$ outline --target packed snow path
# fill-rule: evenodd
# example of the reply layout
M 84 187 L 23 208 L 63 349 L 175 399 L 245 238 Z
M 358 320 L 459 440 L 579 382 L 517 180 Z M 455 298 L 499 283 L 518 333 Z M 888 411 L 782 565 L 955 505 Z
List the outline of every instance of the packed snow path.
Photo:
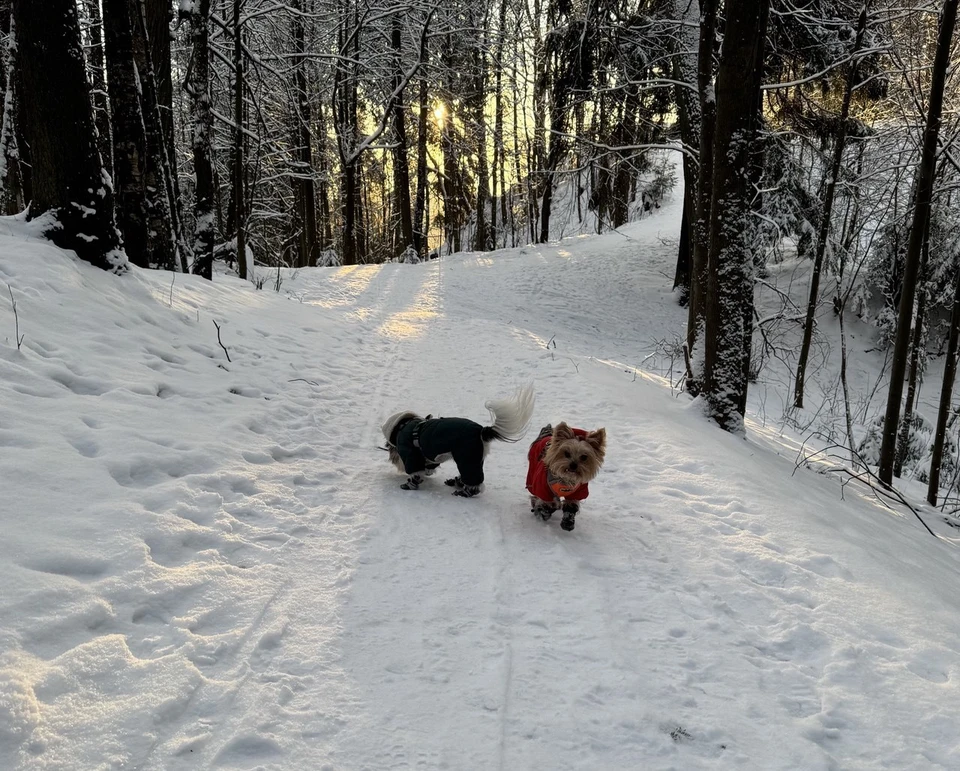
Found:
M 792 477 L 794 457 L 755 429 L 747 442 L 711 429 L 683 398 L 632 371 L 656 340 L 676 336 L 685 315 L 669 296 L 669 278 L 674 210 L 618 234 L 490 255 L 464 255 L 420 266 L 375 266 L 287 273 L 279 294 L 227 279 L 214 284 L 138 271 L 120 279 L 98 273 L 20 235 L 1 237 L 0 277 L 19 293 L 25 350 L 0 346 L 0 472 L 4 481 L 0 570 L 0 767 L 30 769 L 699 769 L 960 768 L 960 607 L 956 548 L 933 540 L 914 522 L 840 491 L 835 482 L 803 469 Z M 558 420 L 609 431 L 608 460 L 571 534 L 532 518 L 523 489 L 526 443 L 491 448 L 485 493 L 471 501 L 453 497 L 437 475 L 418 492 L 406 492 L 378 446 L 382 416 L 402 408 L 485 420 L 484 401 L 532 380 L 539 396 L 533 429 Z M 228 363 L 210 319 L 220 322 Z

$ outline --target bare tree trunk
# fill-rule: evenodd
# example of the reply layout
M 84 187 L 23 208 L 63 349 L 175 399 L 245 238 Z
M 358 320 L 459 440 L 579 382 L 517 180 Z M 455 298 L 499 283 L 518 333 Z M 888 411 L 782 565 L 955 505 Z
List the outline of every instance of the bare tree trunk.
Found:
M 891 485 L 904 381 L 909 346 L 914 299 L 925 227 L 929 214 L 934 184 L 937 146 L 941 122 L 944 91 L 947 71 L 950 59 L 950 48 L 956 20 L 958 0 L 945 0 L 941 17 L 936 53 L 934 62 L 921 160 L 914 195 L 914 213 L 905 261 L 903 284 L 900 301 L 896 339 L 891 364 L 889 392 L 883 427 L 878 476 L 882 484 Z
M 6 38 L 0 67 L 3 73 L 2 92 L 4 96 L 0 134 L 0 213 L 11 215 L 17 214 L 26 207 L 22 182 L 20 151 L 18 144 L 17 119 L 18 87 L 19 71 L 15 65 L 17 54 L 15 25 L 12 18 L 12 0 L 0 0 L 0 32 Z
M 910 349 L 910 359 L 906 400 L 902 417 L 894 467 L 894 476 L 901 477 L 909 446 L 910 431 L 919 381 L 924 337 L 926 306 L 929 294 L 926 284 L 926 276 L 929 257 L 929 219 L 925 226 L 925 234 L 918 280 L 919 285 L 917 307 Z
M 867 10 L 865 6 L 860 14 L 839 117 L 839 124 L 835 140 L 834 154 L 827 183 L 811 278 L 810 290 L 803 330 L 803 336 L 798 361 L 794 389 L 794 406 L 802 409 L 804 397 L 804 382 L 815 322 L 815 315 L 819 300 L 819 285 L 823 262 L 826 253 L 837 183 L 840 175 L 848 130 L 848 122 L 852 93 L 857 81 L 857 57 L 862 48 L 867 22 Z
M 948 419 L 950 415 L 952 396 L 957 367 L 957 353 L 960 340 L 960 274 L 959 272 L 956 281 L 941 392 L 928 484 L 927 499 L 932 506 L 936 505 L 938 499 L 942 464 Z
M 234 107 L 234 120 L 235 124 L 232 173 L 233 195 L 232 199 L 236 240 L 238 274 L 241 279 L 248 279 L 246 253 L 245 171 L 244 105 L 244 56 L 242 44 L 242 12 L 243 0 L 234 0 L 233 11 L 233 29 L 234 41 L 233 62 L 235 78 Z
M 394 153 L 394 184 L 402 241 L 397 250 L 398 255 L 410 248 L 414 248 L 414 237 L 411 207 L 408 153 L 405 120 L 405 108 L 401 91 L 393 106 L 393 125 L 396 142 Z M 391 41 L 395 55 L 394 90 L 400 89 L 403 76 L 401 53 L 401 29 L 399 16 L 394 17 Z
M 98 147 L 106 170 L 113 176 L 112 143 L 107 86 L 105 78 L 104 40 L 103 22 L 99 0 L 84 0 L 83 7 L 88 15 L 90 42 L 87 47 L 88 65 L 92 89 L 95 123 L 98 134 Z
M 297 262 L 298 266 L 315 266 L 318 257 L 317 208 L 312 152 L 311 117 L 305 58 L 306 48 L 303 16 L 296 12 L 293 17 L 293 36 L 294 50 L 298 57 L 295 65 L 294 76 L 296 115 L 296 153 L 297 165 L 295 183 L 301 226 Z M 295 0 L 293 7 L 295 11 L 302 11 L 302 0 Z
M 718 0 L 702 0 L 697 72 L 697 85 L 701 119 L 699 135 L 700 145 L 696 195 L 696 215 L 692 229 L 693 246 L 686 342 L 688 361 L 695 360 L 696 345 L 705 323 L 707 282 L 707 271 L 712 200 L 713 196 L 714 144 L 717 105 L 713 83 L 713 48 L 717 24 Z M 688 364 L 687 389 L 696 396 L 701 388 L 700 373 L 692 370 Z
M 417 180 L 415 208 L 413 222 L 415 248 L 420 256 L 426 255 L 428 250 L 428 235 L 425 223 L 428 189 L 427 142 L 429 104 L 428 99 L 428 87 L 426 70 L 427 62 L 426 35 L 423 40 L 420 63 L 418 131 L 416 176 Z
M 323 101 L 317 101 L 317 119 L 318 123 L 317 136 L 319 142 L 318 155 L 318 164 L 319 184 L 317 190 L 320 208 L 320 222 L 319 227 L 320 249 L 324 250 L 332 247 L 333 240 L 332 229 L 332 216 L 329 191 L 329 169 L 327 160 L 326 141 L 328 128 L 323 110 Z
M 149 227 L 147 245 L 149 261 L 162 269 L 187 271 L 186 248 L 181 238 L 177 198 L 175 159 L 168 155 L 169 145 L 164 136 L 158 102 L 155 70 L 151 53 L 151 43 L 148 30 L 144 0 L 133 0 L 132 10 L 134 55 L 137 66 L 141 94 L 140 105 L 145 131 L 147 153 L 143 164 L 147 198 Z
M 139 267 L 149 267 L 146 181 L 144 175 L 147 152 L 143 118 L 140 107 L 139 79 L 133 49 L 134 28 L 129 0 L 103 0 L 103 20 L 114 144 L 116 209 L 117 220 L 129 259 Z
M 79 25 L 75 0 L 14 0 L 13 9 L 23 93 L 31 96 L 20 104 L 23 135 L 31 149 L 32 185 L 31 219 L 53 210 L 59 225 L 47 231 L 47 237 L 62 248 L 74 250 L 78 256 L 96 266 L 113 270 L 125 264 L 126 258 L 120 250 L 120 237 L 114 222 L 113 195 L 97 148 L 95 126 L 80 40 Z
M 749 241 L 751 197 L 751 155 L 759 124 L 759 96 L 769 0 L 729 0 L 726 5 L 726 27 L 716 84 L 716 126 L 708 277 L 704 341 L 705 345 L 703 390 L 712 418 L 725 430 L 739 432 L 742 428 L 744 396 L 747 388 L 745 358 L 752 329 L 753 291 L 753 255 Z
M 209 30 L 210 0 L 198 0 L 192 8 L 191 18 L 192 52 L 190 75 L 187 89 L 191 99 L 192 137 L 192 149 L 196 182 L 194 194 L 194 229 L 193 240 L 194 272 L 211 281 L 215 240 L 214 217 L 214 182 L 212 158 L 213 117 L 211 107 L 209 68 Z

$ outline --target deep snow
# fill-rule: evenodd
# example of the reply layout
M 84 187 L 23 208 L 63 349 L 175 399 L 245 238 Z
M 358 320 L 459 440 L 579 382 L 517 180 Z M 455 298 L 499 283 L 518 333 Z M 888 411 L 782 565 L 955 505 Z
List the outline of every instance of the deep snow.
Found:
M 0 276 L 17 298 L 23 347 L 16 351 L 11 304 L 0 300 L 0 768 L 41 769 L 713 769 L 960 769 L 960 608 L 956 538 L 928 511 L 937 542 L 912 517 L 796 463 L 800 437 L 781 432 L 764 407 L 773 385 L 757 389 L 746 441 L 717 431 L 667 381 L 636 369 L 657 343 L 680 335 L 686 315 L 670 293 L 678 210 L 675 203 L 618 233 L 494 253 L 459 255 L 425 264 L 286 271 L 279 294 L 222 275 L 214 282 L 134 269 L 122 277 L 102 273 L 33 238 L 20 222 L 0 220 Z M 408 493 L 378 445 L 380 419 L 399 408 L 486 419 L 483 403 L 532 380 L 539 396 L 533 427 L 558 420 L 609 431 L 608 460 L 571 534 L 531 518 L 523 489 L 526 444 L 495 446 L 487 461 L 487 489 L 476 499 L 453 498 L 439 477 Z

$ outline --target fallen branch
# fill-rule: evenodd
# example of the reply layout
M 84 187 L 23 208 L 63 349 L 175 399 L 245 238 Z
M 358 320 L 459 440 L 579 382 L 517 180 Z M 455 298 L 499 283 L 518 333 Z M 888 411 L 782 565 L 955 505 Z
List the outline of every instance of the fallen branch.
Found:
M 891 508 L 884 499 L 885 497 L 900 504 L 910 510 L 931 536 L 939 540 L 939 536 L 934 533 L 922 518 L 917 510 L 897 489 L 882 482 L 856 450 L 837 443 L 833 443 L 819 450 L 803 455 L 806 444 L 806 439 L 798 452 L 798 460 L 795 466 L 795 470 L 820 455 L 830 457 L 830 450 L 839 450 L 849 453 L 861 466 L 861 470 L 854 470 L 844 465 L 828 466 L 823 469 L 823 473 L 833 473 L 845 475 L 849 478 L 841 483 L 843 489 L 850 481 L 857 481 L 863 484 L 871 490 L 878 501 L 888 508 Z

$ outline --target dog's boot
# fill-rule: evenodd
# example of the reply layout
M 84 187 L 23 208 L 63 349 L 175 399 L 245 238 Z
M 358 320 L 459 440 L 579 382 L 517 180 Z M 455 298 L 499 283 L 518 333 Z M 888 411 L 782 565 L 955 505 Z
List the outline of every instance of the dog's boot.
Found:
M 536 516 L 545 522 L 551 519 L 554 512 L 554 510 L 548 507 L 542 506 L 535 506 L 532 510 Z
M 459 488 L 463 486 L 461 479 L 458 475 L 457 477 L 445 480 L 444 485 L 449 486 L 457 487 Z
M 417 490 L 424 480 L 419 474 L 415 474 L 409 476 L 406 482 L 401 485 L 401 489 L 408 490 Z
M 566 531 L 573 531 L 575 527 L 575 522 L 576 512 L 565 512 L 561 521 L 561 528 Z
M 461 485 L 454 491 L 453 495 L 467 498 L 476 496 L 480 491 L 480 485 Z

